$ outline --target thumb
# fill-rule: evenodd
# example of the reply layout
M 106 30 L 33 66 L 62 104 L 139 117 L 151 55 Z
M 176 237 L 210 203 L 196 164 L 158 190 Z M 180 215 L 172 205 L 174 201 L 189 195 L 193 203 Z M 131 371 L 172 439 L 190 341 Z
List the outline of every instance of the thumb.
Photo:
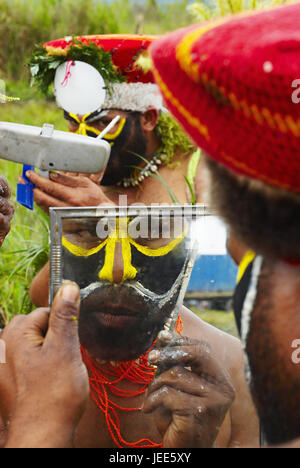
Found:
M 49 328 L 45 340 L 45 344 L 50 341 L 54 340 L 60 344 L 65 348 L 67 347 L 72 348 L 75 346 L 79 349 L 78 322 L 80 307 L 80 289 L 74 282 L 65 282 L 64 283 L 59 290 L 54 300 L 50 313 Z
M 98 185 L 101 185 L 101 182 L 103 178 L 104 174 L 105 171 L 102 171 L 96 174 L 93 174 L 89 176 L 90 180 L 91 180 Z

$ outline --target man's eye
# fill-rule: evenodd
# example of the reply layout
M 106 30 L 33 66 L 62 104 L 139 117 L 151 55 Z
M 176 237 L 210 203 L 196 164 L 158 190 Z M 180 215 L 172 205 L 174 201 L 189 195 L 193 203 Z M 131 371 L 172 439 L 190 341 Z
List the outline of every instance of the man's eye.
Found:
M 82 238 L 93 238 L 97 237 L 96 233 L 95 231 L 81 230 L 83 231 L 78 231 L 77 234 L 79 236 Z
M 102 127 L 105 127 L 109 125 L 111 121 L 109 120 L 105 121 L 101 121 L 99 122 Z

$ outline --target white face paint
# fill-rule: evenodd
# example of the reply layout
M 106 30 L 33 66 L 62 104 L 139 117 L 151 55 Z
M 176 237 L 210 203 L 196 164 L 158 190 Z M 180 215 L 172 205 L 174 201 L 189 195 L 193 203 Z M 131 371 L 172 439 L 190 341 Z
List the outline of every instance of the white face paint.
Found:
M 59 66 L 56 72 L 54 83 L 54 91 L 58 105 L 67 112 L 79 115 L 86 115 L 95 111 L 102 107 L 106 97 L 106 92 L 105 83 L 100 73 L 92 66 L 84 62 L 76 61 L 72 62 L 68 61 Z

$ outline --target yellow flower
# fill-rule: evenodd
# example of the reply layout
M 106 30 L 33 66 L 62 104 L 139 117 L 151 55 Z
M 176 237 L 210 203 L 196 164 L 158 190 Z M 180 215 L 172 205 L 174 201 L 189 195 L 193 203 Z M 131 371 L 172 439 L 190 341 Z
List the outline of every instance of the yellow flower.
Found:
M 10 97 L 5 95 L 1 93 L 0 94 L 0 102 L 2 103 L 13 102 L 20 101 L 20 98 Z

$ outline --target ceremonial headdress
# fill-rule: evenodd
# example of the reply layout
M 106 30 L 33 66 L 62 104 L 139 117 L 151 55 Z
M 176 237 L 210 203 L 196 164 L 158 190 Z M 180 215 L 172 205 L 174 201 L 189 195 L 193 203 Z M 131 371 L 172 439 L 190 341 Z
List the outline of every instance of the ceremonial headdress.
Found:
M 33 81 L 38 83 L 43 91 L 47 92 L 52 83 L 57 102 L 60 107 L 69 113 L 84 115 L 110 109 L 145 112 L 149 106 L 154 106 L 160 110 L 162 106 L 162 99 L 154 80 L 151 72 L 145 72 L 136 63 L 137 59 L 143 54 L 154 40 L 156 36 L 128 35 L 94 35 L 96 36 L 69 37 L 49 42 L 36 50 L 31 60 L 30 65 Z
M 209 23 L 193 25 L 170 34 L 156 41 L 149 49 L 154 65 L 154 75 L 169 109 L 199 146 L 205 150 L 210 157 L 236 173 L 291 192 L 300 192 L 300 76 L 300 3 L 261 12 Z

